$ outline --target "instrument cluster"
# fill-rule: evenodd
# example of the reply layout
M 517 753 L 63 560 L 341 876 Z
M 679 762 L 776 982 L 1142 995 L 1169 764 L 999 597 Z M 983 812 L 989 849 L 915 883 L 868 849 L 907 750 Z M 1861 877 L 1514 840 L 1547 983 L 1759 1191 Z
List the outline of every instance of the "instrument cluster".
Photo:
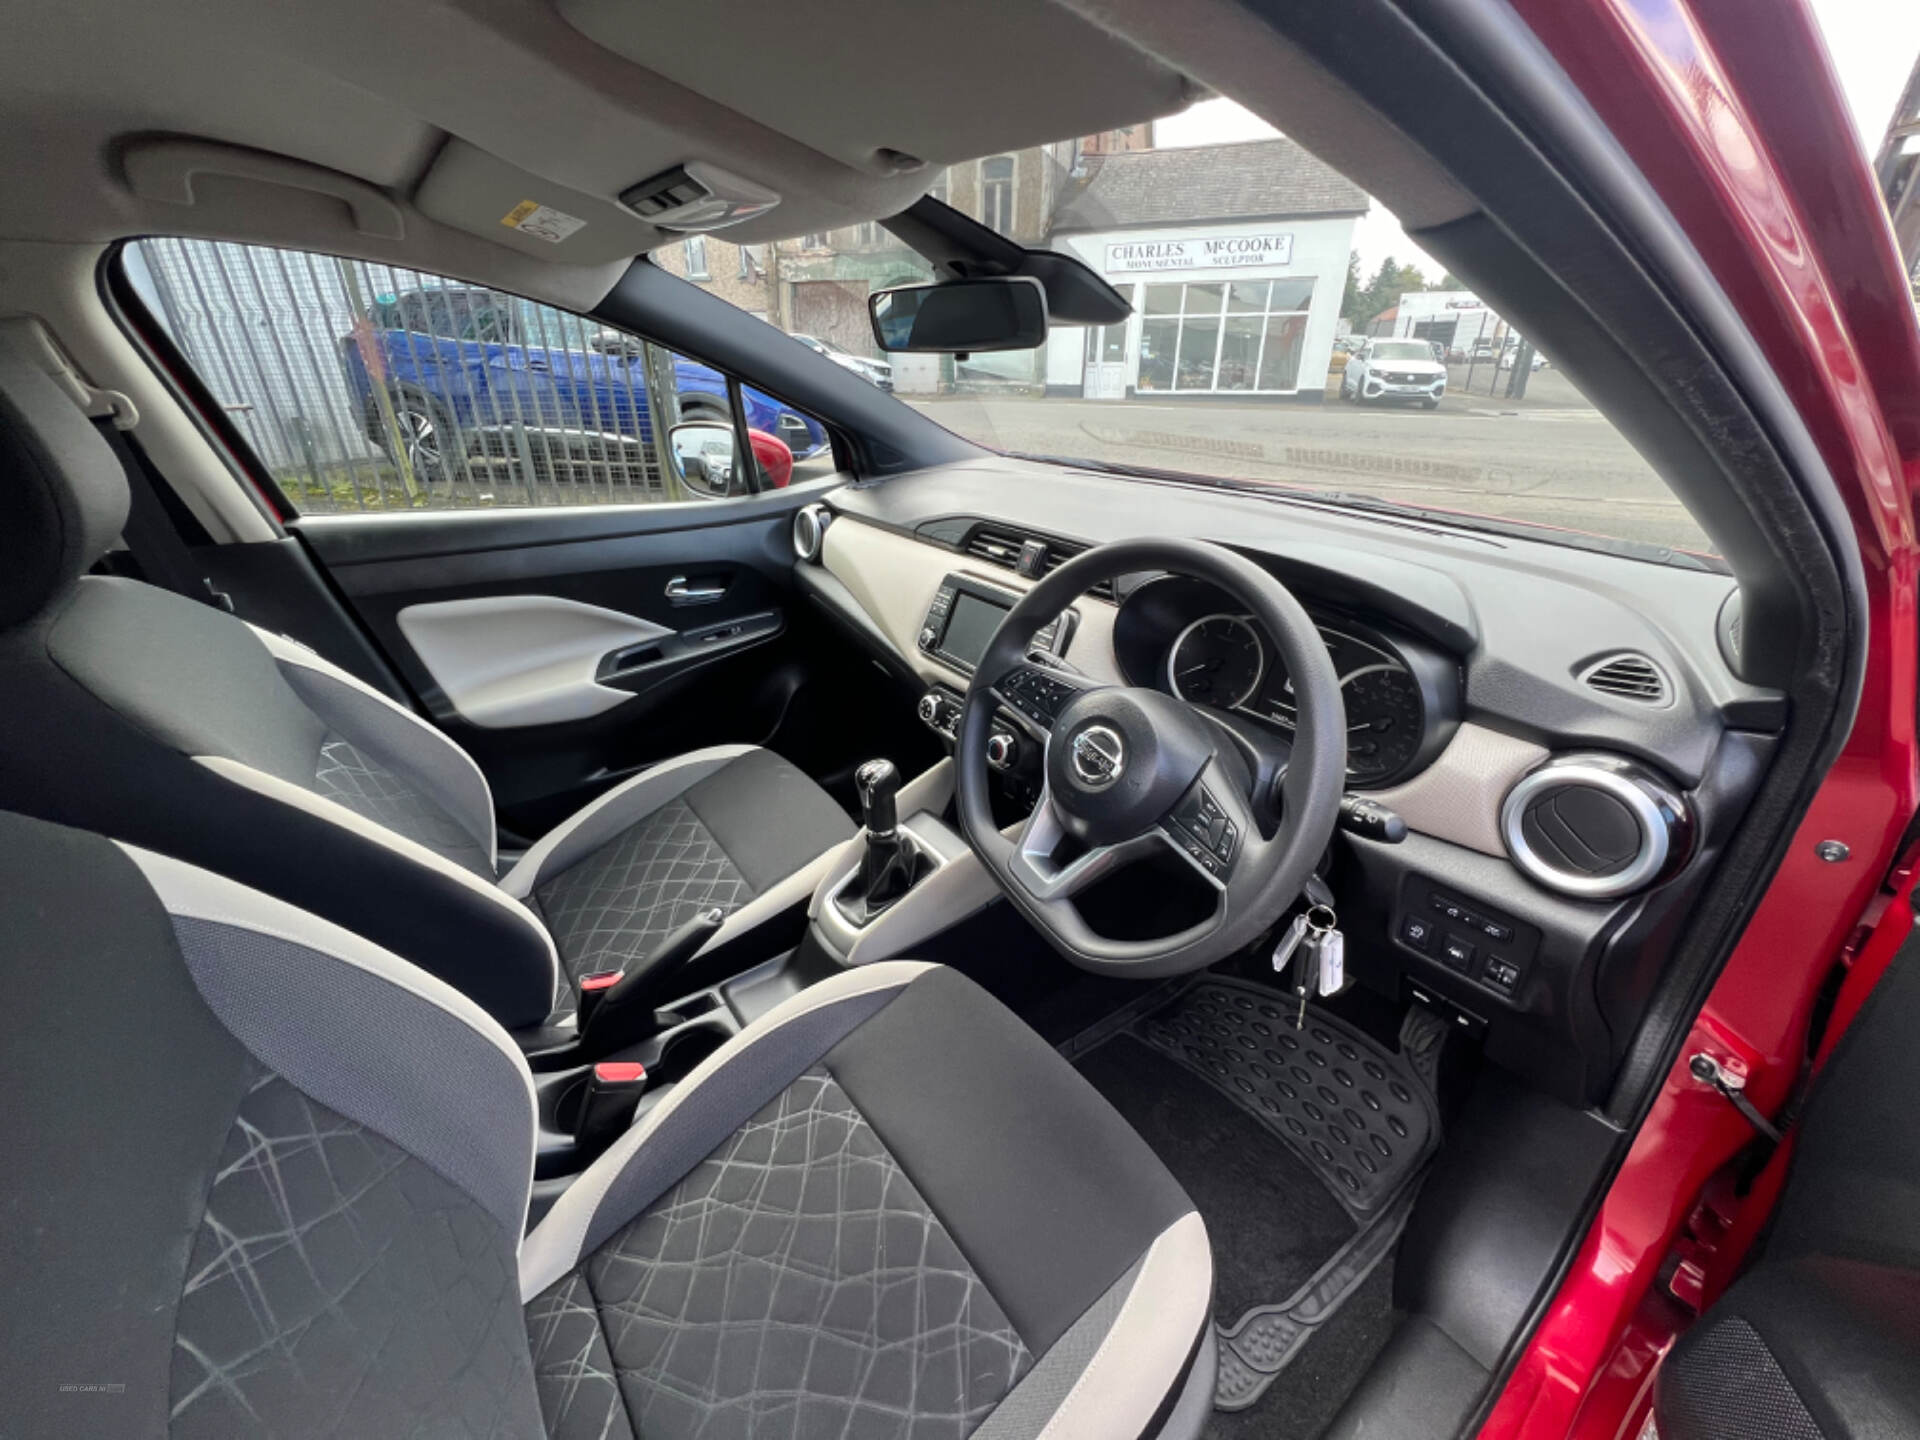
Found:
M 1151 686 L 1191 703 L 1249 716 L 1287 735 L 1296 725 L 1293 687 L 1273 638 L 1229 596 L 1209 582 L 1168 575 L 1134 589 L 1115 621 L 1115 646 L 1119 662 L 1131 683 Z M 1457 661 L 1420 642 L 1389 634 L 1362 619 L 1308 606 L 1340 680 L 1346 709 L 1349 784 L 1357 788 L 1380 787 L 1403 780 L 1430 762 L 1455 728 L 1459 682 Z

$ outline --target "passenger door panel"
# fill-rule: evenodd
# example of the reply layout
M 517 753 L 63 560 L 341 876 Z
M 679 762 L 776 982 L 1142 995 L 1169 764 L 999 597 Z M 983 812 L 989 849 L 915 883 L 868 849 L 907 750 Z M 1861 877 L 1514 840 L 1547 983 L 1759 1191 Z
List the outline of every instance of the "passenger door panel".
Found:
M 504 822 L 522 835 L 538 835 L 606 785 L 656 760 L 704 745 L 773 740 L 808 675 L 792 631 L 791 512 L 809 497 L 789 492 L 716 505 L 653 506 L 617 512 L 590 509 L 501 511 L 492 514 L 310 517 L 291 525 L 435 720 L 483 766 Z

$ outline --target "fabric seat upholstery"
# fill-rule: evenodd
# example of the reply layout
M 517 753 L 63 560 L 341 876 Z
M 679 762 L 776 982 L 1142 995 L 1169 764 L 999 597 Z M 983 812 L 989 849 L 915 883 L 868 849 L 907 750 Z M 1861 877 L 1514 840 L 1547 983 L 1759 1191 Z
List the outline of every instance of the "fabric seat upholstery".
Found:
M 22 1318 L 0 1363 L 0 1433 L 119 1435 L 875 1436 L 1074 1440 L 1197 1436 L 1212 1397 L 1211 1264 L 1203 1225 L 1179 1187 L 1126 1124 L 1035 1035 L 954 971 L 901 961 L 860 968 L 813 986 L 736 1036 L 660 1099 L 522 1241 L 535 1141 L 535 1101 L 525 1061 L 495 1021 L 452 988 L 331 923 L 166 856 L 18 816 L 0 815 L 0 1000 L 22 1041 L 9 1053 L 17 1100 L 0 1120 L 8 1151 L 6 1273 Z
M 787 905 L 802 903 L 853 825 L 828 796 L 793 766 L 754 746 L 719 746 L 655 766 L 565 821 L 500 881 L 491 791 L 476 764 L 436 728 L 298 643 L 152 585 L 81 573 L 115 542 L 128 510 L 125 477 L 110 449 L 50 379 L 16 357 L 0 352 L 0 472 L 8 481 L 8 523 L 0 529 L 0 806 L 103 832 L 204 865 L 345 925 L 449 980 L 510 1026 L 562 1021 L 574 1006 L 576 975 L 636 957 L 696 910 L 716 905 L 730 913 L 721 941 Z

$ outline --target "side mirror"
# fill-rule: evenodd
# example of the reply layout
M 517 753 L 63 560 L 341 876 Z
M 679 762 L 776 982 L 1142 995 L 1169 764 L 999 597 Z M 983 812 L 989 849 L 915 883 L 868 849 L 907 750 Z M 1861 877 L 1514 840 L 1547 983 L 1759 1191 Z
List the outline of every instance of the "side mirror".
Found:
M 674 424 L 668 431 L 668 452 L 676 477 L 687 487 L 706 494 L 722 496 L 731 492 L 735 470 L 735 435 L 732 427 L 703 421 Z
M 1045 343 L 1049 318 L 1046 293 L 1038 279 L 1004 276 L 893 288 L 875 293 L 869 300 L 872 329 L 881 350 L 889 352 L 964 353 L 1030 349 Z

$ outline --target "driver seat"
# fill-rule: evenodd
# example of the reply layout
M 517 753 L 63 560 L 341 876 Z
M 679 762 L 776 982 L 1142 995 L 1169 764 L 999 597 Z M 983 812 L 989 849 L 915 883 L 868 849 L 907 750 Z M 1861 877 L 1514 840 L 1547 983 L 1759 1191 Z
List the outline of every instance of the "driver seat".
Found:
M 1193 1440 L 1212 1402 L 1211 1259 L 1201 1217 L 1158 1159 L 1084 1080 L 1000 1005 L 952 970 L 902 961 L 872 964 L 815 985 L 750 1026 L 661 1096 L 525 1237 L 537 1115 L 528 1066 L 501 1027 L 460 992 L 354 934 L 206 870 L 94 834 L 0 813 L 0 1012 L 9 1016 L 10 1103 L 0 1112 L 10 1339 L 0 1359 L 0 1432 L 8 1435 L 674 1437 L 849 1436 L 1016 1440 Z
M 500 876 L 492 796 L 478 765 L 438 729 L 296 642 L 159 587 L 83 573 L 115 543 L 129 512 L 127 477 L 106 442 L 46 373 L 0 346 L 0 478 L 6 489 L 0 553 L 0 806 L 99 831 L 199 863 L 345 925 L 451 982 L 511 1028 L 563 1023 L 576 1008 L 580 975 L 628 966 L 701 911 L 721 909 L 726 922 L 704 947 L 714 950 L 764 919 L 805 901 L 855 826 L 808 776 L 772 752 L 750 745 L 719 745 L 670 759 L 609 790 L 546 835 Z

